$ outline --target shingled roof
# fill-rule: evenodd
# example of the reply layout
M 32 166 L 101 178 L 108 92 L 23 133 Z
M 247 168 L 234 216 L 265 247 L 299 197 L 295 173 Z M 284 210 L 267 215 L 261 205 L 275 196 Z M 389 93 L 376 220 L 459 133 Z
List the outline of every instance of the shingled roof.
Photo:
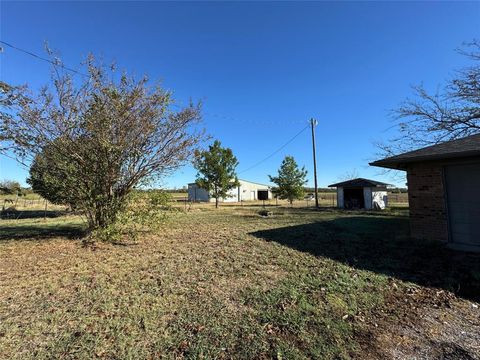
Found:
M 475 156 L 480 156 L 480 134 L 476 134 L 467 137 L 438 144 L 419 149 L 383 159 L 370 163 L 370 165 L 388 168 L 405 170 L 408 166 L 408 164 L 417 162 L 438 160 L 459 158 Z
M 328 187 L 382 187 L 390 185 L 390 184 L 385 183 L 373 180 L 361 178 L 358 178 L 354 179 L 329 185 Z

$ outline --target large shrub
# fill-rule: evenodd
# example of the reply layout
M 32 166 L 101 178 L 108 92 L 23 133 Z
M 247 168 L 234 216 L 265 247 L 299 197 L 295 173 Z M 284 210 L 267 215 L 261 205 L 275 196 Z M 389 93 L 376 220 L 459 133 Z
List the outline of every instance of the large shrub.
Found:
M 85 215 L 89 229 L 106 228 L 117 220 L 119 215 L 125 208 L 129 195 L 136 186 L 168 174 L 189 160 L 196 146 L 203 137 L 203 132 L 198 126 L 200 119 L 200 105 L 190 105 L 178 111 L 172 110 L 172 99 L 170 93 L 157 84 L 150 86 L 147 77 L 137 80 L 124 74 L 118 75 L 113 67 L 99 66 L 91 56 L 86 63 L 87 76 L 74 79 L 61 65 L 56 58 L 51 83 L 36 93 L 31 92 L 27 87 L 16 87 L 1 83 L 0 104 L 8 110 L 0 112 L 0 151 L 8 151 L 24 164 L 32 164 L 30 184 L 45 197 L 54 202 L 71 204 Z

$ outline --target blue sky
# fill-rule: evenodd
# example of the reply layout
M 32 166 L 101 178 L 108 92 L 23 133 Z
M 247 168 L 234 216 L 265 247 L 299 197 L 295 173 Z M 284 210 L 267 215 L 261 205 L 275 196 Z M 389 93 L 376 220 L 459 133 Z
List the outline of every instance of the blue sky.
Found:
M 162 79 L 165 87 L 172 90 L 180 104 L 191 99 L 204 101 L 204 121 L 208 133 L 233 150 L 240 162 L 238 169 L 242 178 L 259 182 L 268 182 L 268 174 L 274 175 L 284 155 L 292 155 L 309 170 L 309 184 L 313 185 L 313 173 L 310 134 L 307 130 L 271 159 L 247 172 L 242 172 L 277 149 L 305 126 L 311 117 L 318 118 L 317 137 L 318 177 L 320 186 L 326 186 L 354 169 L 362 176 L 403 185 L 366 164 L 375 158 L 374 141 L 388 138 L 392 133 L 389 112 L 411 93 L 410 85 L 422 83 L 432 91 L 466 62 L 454 49 L 480 35 L 480 2 L 261 2 L 164 3 L 154 2 L 1 2 L 0 6 L 0 39 L 19 47 L 42 55 L 44 40 L 60 52 L 65 63 L 74 68 L 89 51 L 101 56 L 107 61 L 115 60 L 120 67 L 139 75 L 147 74 L 153 79 Z M 0 59 L 1 80 L 16 84 L 27 83 L 34 89 L 47 82 L 49 75 L 48 64 L 4 46 Z M 0 179 L 16 179 L 24 183 L 28 172 L 6 157 L 0 157 Z M 179 188 L 194 179 L 195 171 L 189 165 L 163 181 L 166 186 Z

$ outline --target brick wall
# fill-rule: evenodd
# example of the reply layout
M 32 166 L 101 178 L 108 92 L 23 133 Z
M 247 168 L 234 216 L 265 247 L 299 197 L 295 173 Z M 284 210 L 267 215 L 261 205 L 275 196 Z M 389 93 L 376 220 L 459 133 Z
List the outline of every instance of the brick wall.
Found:
M 445 242 L 448 242 L 447 212 L 446 213 L 445 194 L 443 180 L 443 167 L 439 164 L 427 164 L 423 163 L 412 165 L 407 172 L 409 201 L 410 215 L 410 228 L 412 238 L 421 239 L 426 239 Z

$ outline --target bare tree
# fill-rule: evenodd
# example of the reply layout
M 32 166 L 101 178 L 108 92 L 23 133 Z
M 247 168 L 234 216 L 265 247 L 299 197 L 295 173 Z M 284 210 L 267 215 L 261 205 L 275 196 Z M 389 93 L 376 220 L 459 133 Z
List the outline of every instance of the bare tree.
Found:
M 336 178 L 340 181 L 345 181 L 352 180 L 358 178 L 359 178 L 359 173 L 357 169 L 356 168 L 349 170 L 348 170 Z
M 399 135 L 386 143 L 377 143 L 381 156 L 389 156 L 417 148 L 463 137 L 480 132 L 480 42 L 476 40 L 457 51 L 472 61 L 471 65 L 455 72 L 455 76 L 442 88 L 434 94 L 430 94 L 422 85 L 413 87 L 415 97 L 406 99 L 394 112 L 395 126 L 399 131 Z
M 158 84 L 150 86 L 146 77 L 137 80 L 124 73 L 118 74 L 113 66 L 107 67 L 97 63 L 90 55 L 84 64 L 87 76 L 80 78 L 72 76 L 54 56 L 51 83 L 35 93 L 26 86 L 19 87 L 1 83 L 0 103 L 5 108 L 0 113 L 0 151 L 14 157 L 27 167 L 33 160 L 43 158 L 42 164 L 49 164 L 42 168 L 51 175 L 50 180 L 62 183 L 63 188 L 70 189 L 76 196 L 67 197 L 76 201 L 75 208 L 85 213 L 90 229 L 106 227 L 115 221 L 119 212 L 125 204 L 126 197 L 134 187 L 148 180 L 165 176 L 189 160 L 196 146 L 203 139 L 203 131 L 200 127 L 200 104 L 192 104 L 179 111 L 172 111 L 172 95 Z

